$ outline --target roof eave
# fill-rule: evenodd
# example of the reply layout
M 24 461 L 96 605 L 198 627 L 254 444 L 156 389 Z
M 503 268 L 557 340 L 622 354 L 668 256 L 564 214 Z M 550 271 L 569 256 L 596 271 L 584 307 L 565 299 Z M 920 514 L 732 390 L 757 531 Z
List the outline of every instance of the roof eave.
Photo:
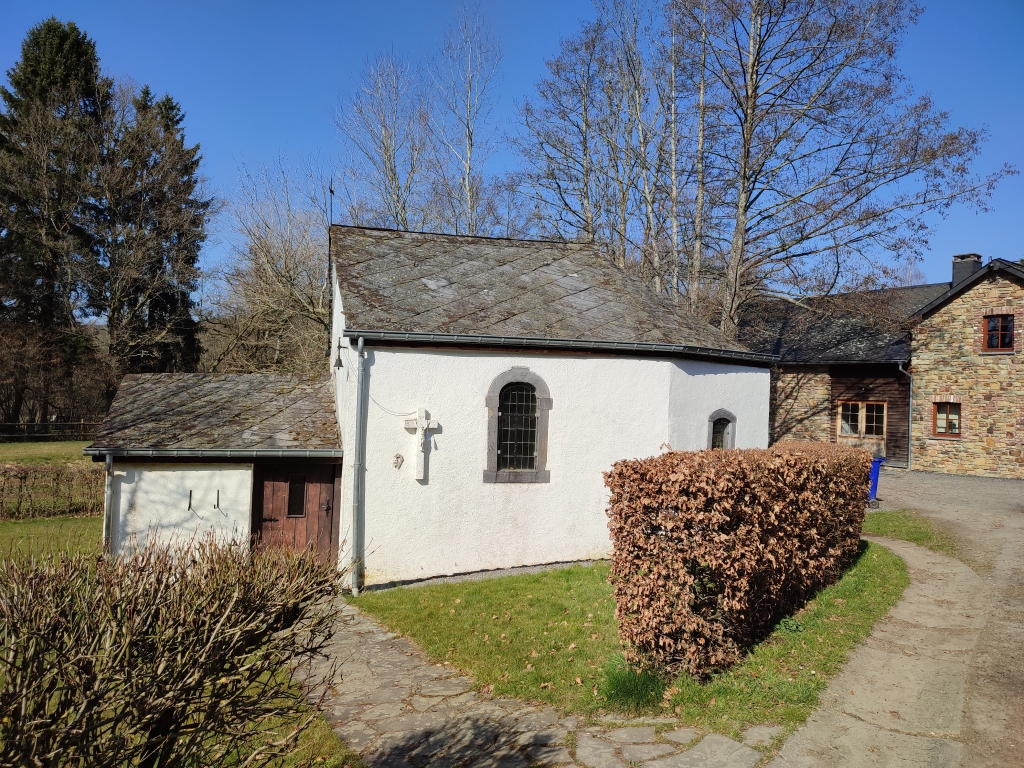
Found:
M 363 338 L 368 341 L 417 345 L 441 346 L 504 347 L 535 349 L 561 349 L 623 354 L 628 353 L 660 354 L 672 356 L 732 362 L 744 362 L 754 366 L 769 367 L 779 361 L 779 356 L 736 350 L 724 350 L 704 347 L 646 342 L 625 342 L 537 337 L 511 337 L 463 334 L 345 329 L 344 336 L 348 338 Z
M 854 360 L 847 359 L 843 360 L 818 360 L 808 361 L 780 360 L 778 365 L 783 366 L 812 366 L 835 365 L 892 365 L 905 364 L 911 362 L 910 356 L 902 358 L 891 358 L 881 359 L 877 358 Z
M 243 459 L 280 458 L 339 459 L 343 458 L 343 449 L 173 449 L 96 447 L 90 446 L 82 450 L 85 456 L 102 457 L 108 456 L 130 458 L 236 458 Z

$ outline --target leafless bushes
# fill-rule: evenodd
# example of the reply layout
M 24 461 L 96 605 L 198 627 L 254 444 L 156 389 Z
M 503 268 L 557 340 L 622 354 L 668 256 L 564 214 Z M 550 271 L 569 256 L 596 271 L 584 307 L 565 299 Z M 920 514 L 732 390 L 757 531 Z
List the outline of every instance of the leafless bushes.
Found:
M 8 464 L 0 466 L 0 520 L 38 518 L 72 515 L 98 515 L 103 511 L 105 474 L 102 466 L 57 465 L 45 466 Z
M 822 443 L 790 443 L 767 450 L 737 450 L 667 453 L 650 459 L 619 461 L 605 477 L 611 493 L 612 573 L 620 631 L 630 662 L 666 671 L 703 675 L 736 662 L 744 649 L 767 635 L 773 625 L 818 590 L 836 581 L 857 550 L 867 497 L 870 455 L 867 451 Z
M 294 666 L 309 666 L 330 639 L 336 617 L 338 573 L 309 556 L 262 549 L 251 553 L 247 545 L 217 545 L 210 539 L 178 553 L 150 546 L 128 559 L 81 556 L 7 557 L 0 568 L 0 766 L 136 766 L 265 765 L 287 752 L 311 718 L 302 690 L 291 681 Z M 278 733 L 281 722 L 291 723 L 285 737 Z

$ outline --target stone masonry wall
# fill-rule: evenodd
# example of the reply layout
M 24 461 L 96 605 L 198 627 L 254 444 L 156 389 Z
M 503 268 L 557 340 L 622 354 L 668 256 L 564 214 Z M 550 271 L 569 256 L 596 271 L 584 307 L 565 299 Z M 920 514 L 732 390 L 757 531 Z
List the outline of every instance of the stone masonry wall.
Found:
M 913 350 L 912 469 L 964 474 L 1024 478 L 1024 408 L 1021 404 L 1021 386 L 1024 381 L 1024 286 L 1016 279 L 997 273 L 974 286 L 921 322 L 913 332 Z M 983 352 L 983 317 L 997 314 L 1015 314 L 1014 350 L 1010 352 Z M 934 437 L 933 432 L 933 409 L 936 402 L 961 403 L 961 436 L 957 438 Z
M 772 369 L 770 442 L 795 441 L 830 441 L 831 379 L 827 366 Z

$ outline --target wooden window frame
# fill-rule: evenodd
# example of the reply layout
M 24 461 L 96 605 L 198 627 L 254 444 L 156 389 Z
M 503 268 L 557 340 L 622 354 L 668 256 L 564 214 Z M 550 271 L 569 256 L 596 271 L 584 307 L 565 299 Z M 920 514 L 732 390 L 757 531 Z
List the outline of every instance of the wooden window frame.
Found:
M 836 440 L 845 437 L 850 439 L 873 440 L 887 441 L 889 408 L 887 401 L 877 400 L 862 400 L 845 399 L 836 401 Z M 866 419 L 867 405 L 881 405 L 883 409 L 883 433 L 879 435 L 867 435 L 864 431 Z M 842 432 L 842 408 L 844 404 L 854 404 L 859 406 L 858 419 L 858 433 L 847 435 Z
M 933 402 L 933 409 L 932 432 L 931 437 L 941 439 L 957 440 L 962 438 L 964 432 L 963 411 L 963 406 L 961 402 L 943 401 Z M 938 411 L 940 406 L 956 406 L 958 409 L 958 432 L 954 433 L 947 432 L 941 433 L 937 433 L 937 421 Z M 949 412 L 947 409 L 947 431 L 948 429 Z
M 1000 313 L 998 314 L 990 314 L 982 316 L 982 351 L 989 353 L 1000 353 L 1005 354 L 1015 352 L 1015 340 L 1016 328 L 1015 315 L 1010 313 Z M 1003 334 L 1002 327 L 1002 321 L 1008 317 L 1011 326 L 1010 335 L 1010 347 L 990 347 L 988 344 L 989 335 L 988 324 L 990 319 L 1000 319 L 1000 329 L 996 332 L 998 337 Z

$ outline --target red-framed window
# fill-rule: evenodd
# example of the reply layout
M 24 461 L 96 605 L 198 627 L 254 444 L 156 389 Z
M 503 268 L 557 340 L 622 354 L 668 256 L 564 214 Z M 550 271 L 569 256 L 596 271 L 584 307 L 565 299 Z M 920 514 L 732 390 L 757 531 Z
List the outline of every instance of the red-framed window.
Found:
M 962 431 L 961 408 L 961 403 L 942 402 L 934 403 L 933 426 L 933 435 L 941 437 L 960 437 Z
M 1010 314 L 1003 315 L 992 315 L 983 317 L 983 347 L 984 351 L 1012 351 L 1014 347 L 1014 315 Z

